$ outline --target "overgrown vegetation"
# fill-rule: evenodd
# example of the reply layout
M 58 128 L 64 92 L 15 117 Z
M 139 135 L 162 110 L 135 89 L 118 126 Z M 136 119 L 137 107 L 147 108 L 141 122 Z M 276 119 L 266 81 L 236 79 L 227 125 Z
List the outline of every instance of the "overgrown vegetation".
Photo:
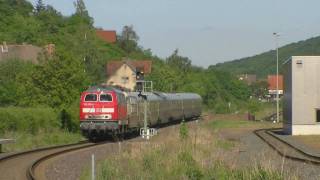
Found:
M 1 119 L 0 126 L 0 138 L 12 138 L 17 141 L 13 144 L 4 145 L 4 151 L 6 152 L 22 150 L 52 145 L 64 144 L 77 142 L 82 139 L 81 135 L 77 133 L 78 127 L 78 119 L 70 117 L 65 118 L 61 118 L 55 110 L 51 108 L 42 107 L 32 108 L 10 107 L 0 108 L 0 115 Z M 68 126 L 63 125 L 67 122 Z
M 58 129 L 51 128 L 51 129 L 46 131 L 42 130 L 40 130 L 37 134 L 33 134 L 29 132 L 23 131 L 9 131 L 3 132 L 0 134 L 1 138 L 11 138 L 15 139 L 15 143 L 3 145 L 3 151 L 5 152 L 9 152 L 20 151 L 38 148 L 41 147 L 46 147 L 56 145 L 61 145 L 73 143 L 76 143 L 82 140 L 84 140 L 82 136 L 80 134 L 76 133 L 70 133 L 70 132 Z
M 137 142 L 123 143 L 121 147 L 121 151 L 112 153 L 104 160 L 98 163 L 96 170 L 97 179 L 182 179 L 261 179 L 277 179 L 294 178 L 294 175 L 286 174 L 282 174 L 269 164 L 259 163 L 256 166 L 248 162 L 245 168 L 232 164 L 234 161 L 227 163 L 229 157 L 235 149 L 239 148 L 240 143 L 237 141 L 229 141 L 220 137 L 211 124 L 216 121 L 199 122 L 199 129 L 189 124 L 183 123 L 173 131 L 153 137 L 149 142 Z M 221 125 L 224 121 L 220 120 L 218 124 L 220 124 L 219 128 L 230 128 L 237 127 L 241 129 L 250 126 L 255 127 L 259 126 L 266 127 L 273 124 L 256 123 L 252 122 L 247 123 L 229 120 L 225 120 L 227 125 Z M 81 179 L 90 179 L 91 175 L 90 167 L 83 171 Z M 184 136 L 186 131 L 189 136 Z M 112 149 L 118 149 L 115 145 Z
M 34 8 L 31 3 L 25 0 L 0 0 L 0 37 L 0 41 L 5 41 L 9 44 L 20 44 L 24 43 L 31 44 L 41 47 L 51 43 L 55 45 L 55 51 L 53 55 L 43 54 L 39 56 L 38 63 L 34 64 L 16 59 L 11 59 L 0 62 L 0 107 L 7 107 L 13 106 L 38 108 L 45 107 L 56 114 L 62 123 L 60 127 L 72 132 L 76 131 L 74 121 L 78 115 L 76 110 L 80 93 L 87 87 L 105 82 L 105 66 L 108 61 L 127 57 L 131 59 L 149 59 L 153 61 L 152 72 L 148 78 L 154 82 L 154 90 L 169 92 L 194 92 L 202 95 L 204 105 L 218 113 L 225 113 L 234 112 L 245 107 L 241 104 L 246 102 L 249 96 L 249 88 L 229 73 L 193 66 L 190 59 L 179 54 L 177 49 L 167 59 L 161 59 L 154 55 L 150 49 L 145 49 L 138 44 L 139 38 L 132 26 L 125 26 L 119 36 L 117 44 L 110 44 L 101 40 L 96 36 L 93 18 L 90 17 L 83 0 L 74 1 L 76 12 L 69 16 L 64 16 L 50 5 L 46 5 L 39 0 Z M 5 123 L 1 120 L 0 124 Z

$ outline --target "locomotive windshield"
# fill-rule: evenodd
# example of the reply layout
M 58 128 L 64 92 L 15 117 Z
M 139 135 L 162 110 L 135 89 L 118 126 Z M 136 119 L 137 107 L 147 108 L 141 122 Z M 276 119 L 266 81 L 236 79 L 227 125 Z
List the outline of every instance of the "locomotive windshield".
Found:
M 111 102 L 112 100 L 112 96 L 109 94 L 101 94 L 100 97 L 100 101 L 107 102 Z
M 97 95 L 95 94 L 87 94 L 85 97 L 85 101 L 97 101 Z

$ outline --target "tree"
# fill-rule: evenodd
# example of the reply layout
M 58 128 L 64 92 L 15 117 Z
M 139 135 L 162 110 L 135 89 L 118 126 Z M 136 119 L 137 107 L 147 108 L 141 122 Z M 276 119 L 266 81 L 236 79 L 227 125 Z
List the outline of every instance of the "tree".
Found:
M 174 67 L 180 70 L 184 73 L 185 73 L 190 70 L 191 66 L 191 60 L 187 57 L 180 56 L 178 53 L 179 53 L 179 50 L 177 49 L 175 49 L 172 55 L 169 56 L 166 60 L 166 61 L 169 65 Z
M 82 0 L 76 0 L 74 3 L 74 5 L 76 9 L 75 16 L 77 20 L 75 20 L 85 24 L 90 26 L 90 28 L 93 24 L 93 19 L 90 17 L 85 5 L 84 1 Z
M 43 63 L 41 65 L 37 65 L 36 69 L 32 73 L 32 74 L 26 77 L 20 77 L 19 82 L 23 82 L 23 86 L 17 90 L 23 97 L 20 104 L 25 106 L 41 104 L 43 105 L 47 105 L 51 107 L 67 107 L 75 101 L 78 97 L 80 92 L 87 82 L 87 77 L 83 70 L 84 70 L 83 64 L 76 59 L 68 52 L 61 51 L 57 51 L 52 59 L 48 60 L 43 60 Z
M 133 25 L 127 26 L 129 25 L 127 25 L 123 27 L 122 32 L 119 38 L 119 44 L 122 49 L 124 49 L 127 54 L 128 54 L 138 49 L 138 43 L 139 37 L 135 31 L 134 32 Z
M 74 3 L 74 5 L 76 9 L 76 14 L 81 16 L 84 17 L 89 17 L 89 15 L 84 2 L 83 0 L 76 0 Z
M 267 81 L 258 81 L 256 82 L 255 82 L 250 85 L 251 93 L 254 97 L 259 98 L 265 98 L 268 93 L 268 86 L 269 86 Z
M 42 0 L 38 0 L 36 4 L 36 5 L 35 9 L 37 14 L 45 10 L 45 6 Z

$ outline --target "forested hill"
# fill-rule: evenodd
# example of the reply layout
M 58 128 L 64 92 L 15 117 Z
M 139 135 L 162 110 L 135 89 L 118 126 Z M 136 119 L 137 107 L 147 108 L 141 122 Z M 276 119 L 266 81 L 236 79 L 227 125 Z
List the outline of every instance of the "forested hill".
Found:
M 133 59 L 152 59 L 152 74 L 145 78 L 154 81 L 154 90 L 168 92 L 194 92 L 201 95 L 206 106 L 218 112 L 234 112 L 244 107 L 243 103 L 247 102 L 250 93 L 248 87 L 229 73 L 205 69 L 192 65 L 191 60 L 187 57 L 180 55 L 177 49 L 170 56 L 164 59 L 159 58 L 149 49 L 145 49 L 139 45 L 139 37 L 135 32 L 133 26 L 124 26 L 122 32 L 118 32 L 118 38 L 117 43 L 113 44 L 106 43 L 98 38 L 95 33 L 94 20 L 89 14 L 83 0 L 75 0 L 75 13 L 69 16 L 65 16 L 49 5 L 44 4 L 42 0 L 38 0 L 35 7 L 29 2 L 25 0 L 0 0 L 0 42 L 5 41 L 9 44 L 19 44 L 26 43 L 42 47 L 50 43 L 55 44 L 55 52 L 53 57 L 42 57 L 37 64 L 28 63 L 17 60 L 0 61 L 0 106 L 47 107 L 58 109 L 70 109 L 71 114 L 76 117 L 80 92 L 90 85 L 96 85 L 106 81 L 105 65 L 110 60 L 126 58 Z
M 233 74 L 242 74 L 246 73 L 251 74 L 256 74 L 260 78 L 265 78 L 269 74 L 274 74 L 276 71 L 276 52 L 273 50 L 254 56 L 217 64 L 208 68 L 212 69 L 216 69 L 230 72 Z M 280 69 L 281 71 L 281 66 L 289 57 L 297 55 L 320 55 L 320 36 L 313 38 L 309 39 L 295 43 L 289 44 L 279 48 L 279 61 Z

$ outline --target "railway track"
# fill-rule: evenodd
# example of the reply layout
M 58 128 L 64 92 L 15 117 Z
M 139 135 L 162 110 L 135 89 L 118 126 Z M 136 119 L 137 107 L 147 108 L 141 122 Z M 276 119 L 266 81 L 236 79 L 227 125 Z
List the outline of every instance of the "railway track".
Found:
M 309 154 L 299 149 L 271 133 L 270 131 L 275 130 L 279 130 L 277 129 L 262 129 L 254 131 L 255 134 L 265 142 L 280 155 L 284 157 L 292 160 L 301 162 L 305 163 L 309 163 L 313 164 L 320 165 L 320 157 Z
M 86 141 L 85 142 L 81 142 L 73 144 L 63 145 L 37 149 L 18 153 L 11 154 L 4 157 L 0 158 L 0 179 L 10 180 L 13 179 L 21 180 L 26 179 L 42 179 L 39 173 L 42 173 L 36 171 L 37 167 L 44 161 L 55 156 L 65 153 L 78 150 L 87 148 L 103 144 L 108 142 L 93 143 Z

